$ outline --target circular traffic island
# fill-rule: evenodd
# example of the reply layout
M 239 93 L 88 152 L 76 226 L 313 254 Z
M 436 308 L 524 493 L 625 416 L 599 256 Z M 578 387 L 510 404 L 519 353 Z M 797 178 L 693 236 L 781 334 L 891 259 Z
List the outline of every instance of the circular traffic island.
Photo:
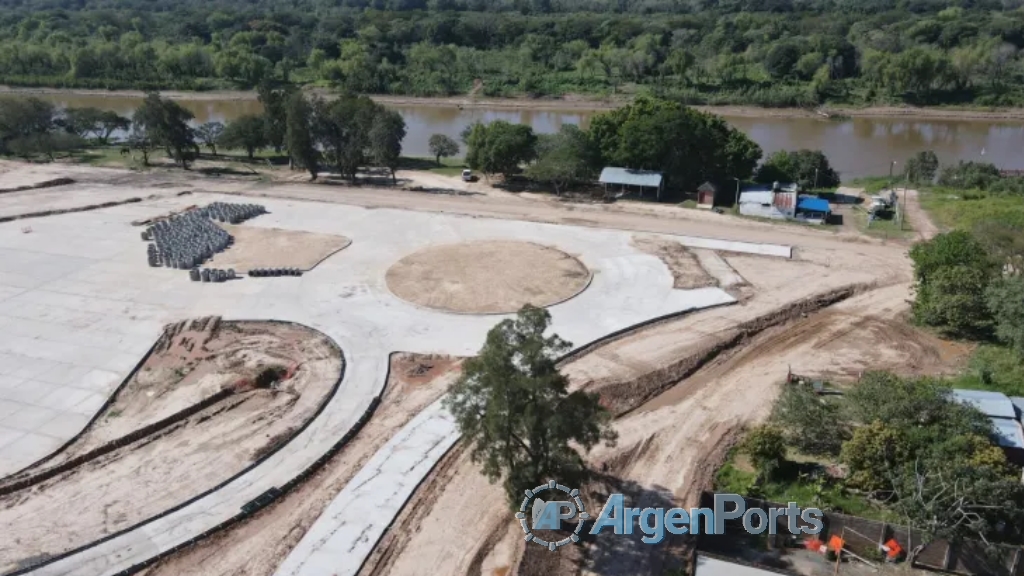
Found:
M 550 306 L 574 297 L 588 287 L 592 274 L 578 259 L 562 251 L 535 243 L 519 241 L 478 241 L 430 247 L 414 253 L 398 261 L 386 273 L 387 287 L 398 297 L 414 304 L 448 312 L 471 314 L 514 313 L 526 304 L 542 307 Z

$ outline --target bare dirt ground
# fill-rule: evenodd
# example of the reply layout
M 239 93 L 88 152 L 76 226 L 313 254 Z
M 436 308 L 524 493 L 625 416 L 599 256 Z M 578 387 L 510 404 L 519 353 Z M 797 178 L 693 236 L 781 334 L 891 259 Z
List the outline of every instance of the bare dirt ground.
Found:
M 291 230 L 217 223 L 235 238 L 233 245 L 223 252 L 216 255 L 205 265 L 222 269 L 233 269 L 239 272 L 246 272 L 255 268 L 270 268 L 291 267 L 306 271 L 310 270 L 326 258 L 350 245 L 352 241 L 342 236 Z
M 646 236 L 634 236 L 632 243 L 634 247 L 658 258 L 667 266 L 674 278 L 674 289 L 692 289 L 717 285 L 716 278 L 712 276 L 706 271 L 693 253 L 680 243 L 674 241 L 661 238 Z
M 905 194 L 907 201 L 905 204 L 906 216 L 907 220 L 917 233 L 918 240 L 926 240 L 931 238 L 938 234 L 940 230 L 931 220 L 923 210 L 919 201 L 919 191 L 908 189 Z
M 392 356 L 390 378 L 381 404 L 371 419 L 350 444 L 311 479 L 246 522 L 223 532 L 191 549 L 172 556 L 143 572 L 145 576 L 176 576 L 187 574 L 210 576 L 270 576 L 325 508 L 366 461 L 415 415 L 438 398 L 458 376 L 462 360 L 456 358 L 399 353 Z
M 217 317 L 170 325 L 144 366 L 74 444 L 54 458 L 5 481 L 0 490 L 0 532 L 11 536 L 0 541 L 0 570 L 7 571 L 32 558 L 60 553 L 151 517 L 223 481 L 287 439 L 311 417 L 328 396 L 341 374 L 342 358 L 335 345 L 321 334 L 299 325 L 256 322 L 221 322 Z M 149 431 L 126 445 L 122 439 L 149 426 Z M 19 482 L 30 485 L 16 490 Z
M 566 300 L 580 293 L 591 281 L 591 273 L 578 259 L 557 249 L 528 242 L 508 241 L 482 241 L 430 247 L 407 256 L 393 265 L 386 273 L 387 286 L 399 298 L 425 307 L 460 313 L 486 314 L 515 312 L 524 305 L 549 306 Z

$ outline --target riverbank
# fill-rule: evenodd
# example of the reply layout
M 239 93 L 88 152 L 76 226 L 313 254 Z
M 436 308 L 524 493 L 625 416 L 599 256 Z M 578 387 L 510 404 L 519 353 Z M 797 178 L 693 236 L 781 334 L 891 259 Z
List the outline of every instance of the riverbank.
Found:
M 615 109 L 629 101 L 632 97 L 624 96 L 600 98 L 575 93 L 558 98 L 492 98 L 463 96 L 441 97 L 423 97 L 392 95 L 372 95 L 373 100 L 385 105 L 405 107 L 422 107 L 524 111 L 599 111 Z M 924 107 L 896 106 L 840 107 L 824 106 L 823 110 L 836 117 L 885 118 L 903 118 L 927 120 L 993 120 L 1024 121 L 1024 108 Z M 697 106 L 693 108 L 727 117 L 758 118 L 823 118 L 817 110 L 798 108 L 765 108 L 754 106 Z M 0 86 L 0 94 L 43 95 L 64 95 L 121 98 L 142 98 L 146 92 L 134 90 L 111 90 L 19 87 Z M 201 92 L 168 90 L 160 93 L 171 99 L 189 101 L 254 101 L 257 96 L 255 91 L 235 90 L 222 90 Z M 307 93 L 325 96 L 334 94 L 332 90 L 321 88 L 306 88 Z

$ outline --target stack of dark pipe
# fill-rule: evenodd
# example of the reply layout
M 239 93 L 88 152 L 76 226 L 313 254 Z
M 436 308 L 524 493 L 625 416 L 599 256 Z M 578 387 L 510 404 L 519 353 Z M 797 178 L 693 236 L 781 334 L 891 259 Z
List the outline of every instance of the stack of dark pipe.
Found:
M 271 268 L 267 269 L 259 268 L 250 270 L 248 273 L 250 277 L 265 277 L 288 276 L 302 276 L 302 270 L 295 268 Z

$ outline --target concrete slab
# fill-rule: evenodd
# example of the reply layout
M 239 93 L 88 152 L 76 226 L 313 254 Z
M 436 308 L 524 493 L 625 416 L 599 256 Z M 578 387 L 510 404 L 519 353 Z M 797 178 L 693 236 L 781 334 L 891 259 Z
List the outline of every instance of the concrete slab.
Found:
M 24 234 L 18 222 L 0 224 L 0 285 L 23 290 L 0 299 L 0 325 L 17 327 L 0 333 L 0 357 L 10 361 L 3 368 L 13 377 L 61 387 L 28 404 L 0 400 L 0 411 L 16 408 L 0 419 L 9 439 L 0 448 L 0 475 L 8 474 L 40 458 L 78 431 L 72 423 L 84 423 L 140 359 L 166 323 L 201 315 L 219 314 L 229 319 L 276 319 L 300 322 L 333 337 L 345 353 L 347 364 L 341 390 L 320 417 L 282 450 L 228 486 L 166 516 L 75 555 L 35 570 L 37 574 L 103 574 L 117 572 L 221 523 L 269 487 L 282 485 L 318 458 L 354 424 L 383 385 L 391 351 L 469 355 L 477 351 L 487 332 L 502 316 L 470 316 L 425 310 L 390 295 L 383 276 L 399 258 L 433 244 L 489 239 L 521 239 L 551 245 L 579 258 L 595 275 L 590 287 L 577 297 L 550 308 L 554 331 L 580 346 L 610 333 L 665 314 L 733 302 L 732 296 L 717 288 L 686 291 L 672 290 L 672 276 L 662 262 L 631 247 L 632 233 L 608 230 L 284 200 L 197 194 L 186 197 L 167 197 L 105 209 L 34 219 L 32 234 Z M 145 247 L 131 221 L 214 201 L 263 203 L 271 211 L 248 225 L 337 234 L 353 239 L 352 245 L 300 278 L 248 279 L 222 284 L 191 283 L 184 271 L 147 268 Z M 788 256 L 790 247 L 666 237 L 716 249 Z M 413 444 L 396 446 L 395 455 L 426 466 L 441 454 L 425 450 L 416 437 L 402 436 Z M 389 486 L 371 482 L 382 510 L 398 510 L 407 496 Z M 380 513 L 381 526 L 391 521 L 387 513 Z M 342 533 L 327 525 L 326 532 Z

